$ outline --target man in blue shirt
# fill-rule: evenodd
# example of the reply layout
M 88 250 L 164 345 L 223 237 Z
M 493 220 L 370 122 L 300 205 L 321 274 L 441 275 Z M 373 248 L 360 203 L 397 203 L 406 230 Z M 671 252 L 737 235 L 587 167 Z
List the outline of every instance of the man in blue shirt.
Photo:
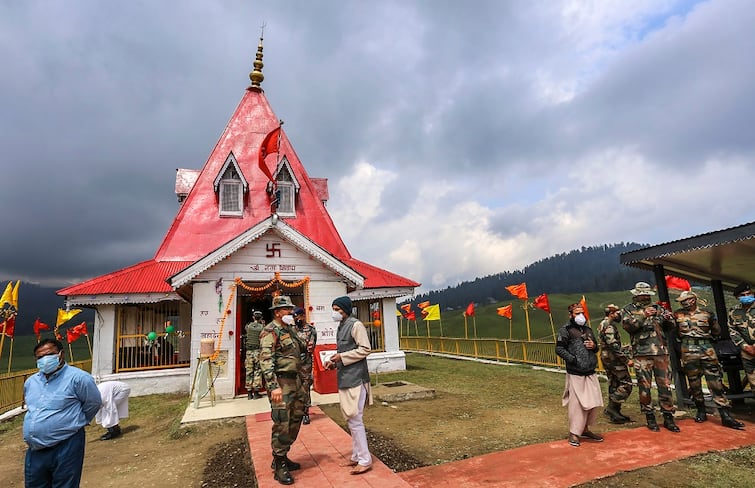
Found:
M 24 386 L 24 396 L 28 411 L 24 417 L 23 437 L 28 446 L 25 461 L 25 487 L 30 488 L 57 487 L 74 488 L 79 486 L 82 471 L 85 447 L 85 436 L 84 427 L 89 424 L 101 406 L 101 396 L 93 378 L 89 373 L 65 363 L 62 343 L 50 338 L 41 340 L 34 348 L 34 353 L 40 372 L 27 379 Z

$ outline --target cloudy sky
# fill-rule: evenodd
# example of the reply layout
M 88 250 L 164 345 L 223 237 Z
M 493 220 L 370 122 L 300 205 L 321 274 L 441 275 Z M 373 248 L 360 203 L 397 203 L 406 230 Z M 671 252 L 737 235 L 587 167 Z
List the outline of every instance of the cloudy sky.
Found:
M 178 209 L 174 192 L 175 168 L 201 168 L 247 87 L 262 22 L 266 23 L 263 88 L 310 176 L 329 178 L 331 199 L 327 205 L 353 256 L 422 282 L 424 291 L 503 271 L 518 269 L 538 259 L 583 246 L 624 241 L 655 244 L 753 221 L 755 129 L 755 4 L 749 0 L 519 1 L 193 1 L 130 2 L 6 0 L 0 3 L 0 133 L 2 233 L 0 237 L 0 280 L 19 279 L 61 287 L 151 258 Z

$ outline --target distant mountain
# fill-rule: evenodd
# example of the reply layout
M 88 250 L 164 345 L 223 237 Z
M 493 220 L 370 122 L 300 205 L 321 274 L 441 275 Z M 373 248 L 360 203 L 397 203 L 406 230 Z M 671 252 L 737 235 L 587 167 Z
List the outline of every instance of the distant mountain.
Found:
M 54 328 L 57 317 L 57 309 L 65 307 L 64 298 L 54 294 L 60 287 L 49 288 L 22 281 L 19 287 L 18 300 L 19 309 L 16 324 L 15 335 L 33 335 L 33 324 L 37 318 Z M 94 310 L 84 308 L 82 312 L 71 319 L 70 324 L 68 322 L 63 326 L 74 325 L 85 321 L 90 325 L 94 323 Z
M 577 293 L 630 290 L 637 281 L 653 282 L 653 273 L 621 265 L 619 259 L 620 254 L 647 246 L 639 243 L 620 243 L 590 247 L 586 247 L 546 258 L 529 265 L 519 271 L 507 271 L 461 283 L 456 286 L 419 295 L 412 300 L 414 304 L 429 301 L 434 304 L 439 303 L 442 309 L 459 309 L 466 306 L 471 302 L 482 304 L 494 303 L 514 298 L 504 287 L 526 282 L 529 297 L 533 298 L 543 293 L 553 294 L 560 293 Z

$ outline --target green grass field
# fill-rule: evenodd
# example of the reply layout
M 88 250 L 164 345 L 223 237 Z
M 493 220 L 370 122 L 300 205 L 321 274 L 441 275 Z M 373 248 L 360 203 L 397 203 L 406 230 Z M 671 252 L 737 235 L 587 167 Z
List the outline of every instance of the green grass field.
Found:
M 8 362 L 11 357 L 11 344 L 12 346 L 12 356 L 10 372 L 32 369 L 36 369 L 36 362 L 33 355 L 33 349 L 36 345 L 37 341 L 35 336 L 16 336 L 11 343 L 10 339 L 6 337 L 3 343 L 2 351 L 0 351 L 0 375 L 8 374 Z M 91 358 L 86 338 L 83 336 L 71 344 L 71 350 L 69 351 L 67 342 L 63 342 L 66 353 L 66 360 L 71 362 L 71 352 L 72 350 L 73 360 L 86 360 Z M 51 337 L 51 333 L 42 337 Z

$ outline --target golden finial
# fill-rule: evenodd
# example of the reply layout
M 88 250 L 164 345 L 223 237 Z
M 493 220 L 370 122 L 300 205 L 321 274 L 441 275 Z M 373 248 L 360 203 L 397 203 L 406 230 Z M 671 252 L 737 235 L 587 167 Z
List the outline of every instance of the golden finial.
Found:
M 256 58 L 253 63 L 254 69 L 249 75 L 251 82 L 251 88 L 261 89 L 261 84 L 264 79 L 262 71 L 264 65 L 262 60 L 263 56 L 263 42 L 265 23 L 263 22 L 261 29 L 261 35 L 259 39 L 259 43 L 257 49 Z

